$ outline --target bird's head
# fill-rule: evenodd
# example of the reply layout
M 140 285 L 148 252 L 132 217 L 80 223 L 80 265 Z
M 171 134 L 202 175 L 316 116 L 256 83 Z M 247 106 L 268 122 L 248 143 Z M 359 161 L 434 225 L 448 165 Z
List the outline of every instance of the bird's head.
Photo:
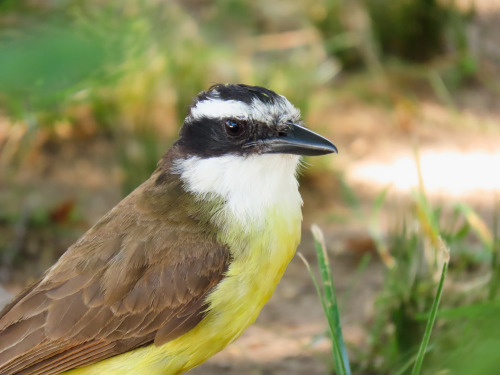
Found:
M 304 127 L 301 121 L 300 113 L 285 97 L 263 87 L 242 85 L 225 84 L 217 84 L 197 96 L 183 125 L 178 143 L 186 153 L 204 158 L 228 155 L 250 156 L 250 155 L 275 153 L 312 156 L 337 152 L 336 147 L 328 140 Z
M 330 141 L 306 128 L 301 122 L 300 113 L 285 97 L 263 87 L 231 84 L 218 84 L 199 94 L 191 107 L 180 132 L 180 137 L 175 146 L 179 157 L 173 161 L 173 173 L 180 175 L 186 189 L 201 199 L 209 198 L 215 196 L 223 199 L 227 214 L 243 223 L 262 222 L 268 209 L 289 205 L 287 212 L 298 212 L 296 216 L 300 216 L 300 206 L 302 202 L 297 187 L 296 172 L 300 155 L 314 156 L 337 152 L 336 147 Z

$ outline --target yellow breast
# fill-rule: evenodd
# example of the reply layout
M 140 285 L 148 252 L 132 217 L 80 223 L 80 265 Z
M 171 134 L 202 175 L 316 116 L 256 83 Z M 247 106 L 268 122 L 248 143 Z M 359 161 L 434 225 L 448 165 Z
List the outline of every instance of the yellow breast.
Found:
M 301 217 L 300 208 L 286 215 L 274 209 L 267 212 L 265 226 L 251 230 L 234 225 L 221 235 L 221 239 L 229 245 L 233 258 L 226 276 L 208 298 L 210 309 L 205 318 L 193 329 L 184 335 L 160 347 L 151 345 L 81 368 L 68 371 L 67 374 L 76 375 L 104 374 L 115 375 L 127 373 L 141 375 L 170 375 L 182 373 L 200 364 L 232 342 L 256 319 L 263 306 L 271 296 L 294 254 L 300 239 L 300 227 Z

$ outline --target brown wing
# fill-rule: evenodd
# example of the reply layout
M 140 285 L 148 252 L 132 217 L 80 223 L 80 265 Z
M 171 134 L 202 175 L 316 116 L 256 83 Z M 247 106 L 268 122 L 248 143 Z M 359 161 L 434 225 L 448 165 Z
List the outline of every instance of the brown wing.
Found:
M 71 247 L 41 280 L 22 293 L 0 313 L 0 374 L 56 374 L 72 368 L 92 363 L 149 344 L 161 345 L 189 331 L 203 318 L 207 306 L 205 302 L 206 296 L 223 277 L 229 260 L 229 251 L 215 240 L 215 233 L 206 225 L 199 227 L 200 212 L 191 206 L 192 202 L 177 184 L 163 177 L 148 181 L 123 201 Z

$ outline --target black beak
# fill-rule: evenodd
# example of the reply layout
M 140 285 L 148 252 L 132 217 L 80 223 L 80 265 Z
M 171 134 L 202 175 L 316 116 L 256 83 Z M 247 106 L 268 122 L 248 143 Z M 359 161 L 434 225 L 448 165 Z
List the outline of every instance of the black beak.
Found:
M 255 146 L 259 145 L 263 153 L 279 153 L 300 155 L 309 156 L 315 156 L 338 152 L 336 146 L 327 139 L 308 129 L 298 124 L 288 124 L 288 127 L 282 130 L 276 135 L 258 142 L 251 142 L 244 145 L 247 147 Z

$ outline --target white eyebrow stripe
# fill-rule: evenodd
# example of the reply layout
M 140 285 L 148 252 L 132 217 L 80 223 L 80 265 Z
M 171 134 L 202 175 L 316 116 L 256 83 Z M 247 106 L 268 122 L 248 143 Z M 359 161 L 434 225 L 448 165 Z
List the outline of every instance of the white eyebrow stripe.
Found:
M 204 117 L 211 118 L 231 117 L 242 118 L 246 118 L 251 111 L 251 107 L 243 102 L 234 100 L 208 99 L 197 103 L 195 107 L 191 108 L 191 116 L 196 120 Z
M 296 121 L 300 119 L 300 111 L 293 106 L 285 97 L 281 96 L 281 100 L 278 100 L 273 103 L 264 103 L 259 100 L 254 99 L 250 105 L 236 100 L 208 99 L 198 102 L 195 107 L 191 107 L 191 117 L 195 120 L 203 118 L 239 118 L 243 119 L 250 118 L 254 120 L 268 123 L 281 116 L 290 117 L 291 120 Z

